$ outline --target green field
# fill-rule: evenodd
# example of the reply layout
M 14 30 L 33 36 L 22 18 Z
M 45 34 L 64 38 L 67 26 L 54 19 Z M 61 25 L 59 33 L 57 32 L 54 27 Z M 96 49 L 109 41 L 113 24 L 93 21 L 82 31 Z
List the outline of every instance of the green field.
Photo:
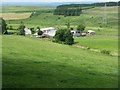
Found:
M 3 36 L 3 87 L 21 87 L 25 88 L 30 87 L 28 88 L 36 87 L 34 88 L 41 87 L 58 87 L 63 88 L 67 87 L 74 88 L 101 88 L 99 87 L 108 88 L 115 88 L 117 87 L 118 79 L 117 81 L 118 72 L 117 67 L 118 69 L 118 64 L 117 57 L 114 57 L 93 52 L 85 50 L 84 50 L 70 46 L 60 44 L 52 43 L 51 41 L 38 39 L 30 38 L 19 36 Z
M 75 39 L 75 42 L 79 42 L 78 46 L 79 45 L 87 46 L 92 48 L 96 48 L 100 50 L 106 49 L 104 50 L 109 50 L 113 53 L 118 53 L 117 48 L 118 50 L 118 43 L 117 45 L 118 38 L 117 40 L 118 32 L 118 7 L 114 6 L 115 7 L 107 7 L 106 9 L 107 19 L 107 23 L 108 24 L 104 25 L 103 20 L 104 12 L 100 12 L 103 11 L 104 11 L 104 7 L 96 7 L 91 9 L 83 10 L 82 14 L 79 16 L 70 16 L 66 17 L 57 15 L 53 15 L 53 13 L 51 13 L 45 12 L 47 10 L 51 10 L 49 9 L 47 8 L 35 7 L 36 10 L 42 10 L 38 12 L 36 14 L 30 18 L 26 19 L 16 20 L 12 20 L 8 22 L 11 24 L 7 24 L 10 26 L 11 25 L 15 28 L 17 28 L 21 22 L 22 21 L 24 22 L 27 27 L 32 27 L 36 28 L 38 26 L 42 27 L 40 28 L 47 27 L 51 27 L 62 28 L 66 27 L 65 24 L 68 20 L 70 23 L 72 28 L 76 29 L 76 26 L 81 23 L 86 25 L 85 33 L 88 30 L 92 30 L 96 31 L 97 35 L 101 35 L 102 36 L 98 36 L 91 38 L 93 37 L 80 38 Z M 29 11 L 29 10 L 34 10 L 31 7 L 28 9 L 28 7 L 19 7 L 24 9 Z M 44 10 L 44 12 L 44 13 L 41 11 Z M 11 9 L 13 8 L 12 6 Z M 15 9 L 18 10 L 20 9 Z M 22 12 L 22 9 L 21 10 Z M 100 43 L 97 43 L 98 42 Z
M 68 21 L 72 24 L 70 25 L 75 25 L 81 23 L 88 25 L 86 26 L 90 26 L 99 27 L 101 25 L 102 25 L 104 13 L 100 11 L 102 11 L 105 9 L 102 7 L 96 7 L 96 8 L 84 10 L 83 11 L 81 15 L 82 16 L 70 16 L 66 17 L 57 15 L 53 15 L 53 13 L 46 13 L 45 11 L 50 9 L 42 10 L 44 10 L 44 13 L 41 11 L 37 12 L 40 13 L 36 15 L 31 18 L 24 20 L 23 20 L 25 24 L 31 24 L 32 21 L 32 24 L 43 25 L 47 26 L 48 25 L 52 25 L 57 26 L 55 25 L 59 26 L 62 25 L 64 26 L 67 20 Z M 107 7 L 106 11 L 107 15 L 107 19 L 108 23 L 107 25 L 110 26 L 112 24 L 112 27 L 116 27 L 115 26 L 117 25 L 118 13 L 118 7 L 114 6 L 116 7 Z M 18 20 L 14 21 L 11 21 L 11 24 L 14 24 L 18 23 L 19 25 L 20 21 L 21 20 L 16 21 Z M 53 23 L 51 23 L 50 24 L 50 20 L 52 20 Z M 32 11 L 31 7 L 30 10 Z M 61 17 L 60 18 L 60 19 L 57 18 Z M 111 27 L 108 27 L 110 28 L 111 28 Z
M 117 58 L 118 53 L 117 48 L 118 50 L 118 16 L 117 7 L 107 7 L 107 23 L 108 24 L 104 25 L 103 20 L 103 13 L 104 7 L 97 7 L 90 9 L 83 10 L 82 14 L 79 16 L 70 16 L 66 17 L 57 15 L 53 15 L 52 13 L 54 9 L 53 8 L 37 7 L 3 7 L 5 13 L 30 13 L 34 11 L 37 13 L 31 17 L 26 19 L 12 20 L 6 21 L 9 26 L 13 26 L 14 29 L 17 29 L 22 20 L 26 27 L 35 27 L 40 26 L 40 28 L 46 27 L 65 28 L 65 23 L 69 21 L 72 27 L 76 30 L 77 25 L 81 23 L 86 26 L 85 32 L 90 29 L 96 31 L 96 36 L 82 37 L 74 38 L 76 43 L 72 46 L 54 43 L 47 39 L 41 39 L 33 37 L 27 36 L 7 35 L 3 35 L 2 55 L 3 59 L 3 87 L 11 87 L 16 88 L 14 87 L 20 88 L 18 87 L 28 88 L 26 87 L 33 88 L 45 87 L 52 88 L 50 87 L 57 88 L 102 88 L 117 88 L 118 86 L 118 56 Z M 110 50 L 113 56 L 91 51 L 87 49 L 87 50 L 82 49 L 74 46 L 75 45 L 84 46 L 95 49 L 100 50 Z M 13 30 L 7 30 L 10 32 L 17 32 L 19 31 Z
M 101 50 L 110 50 L 112 54 L 113 52 L 113 54 L 116 53 L 117 55 L 118 51 L 118 40 L 117 36 L 106 36 L 104 35 L 100 36 L 102 35 L 98 36 L 86 37 L 79 38 L 75 38 L 75 40 L 78 44 L 79 45 L 85 46 L 91 48 L 99 50 L 103 51 Z

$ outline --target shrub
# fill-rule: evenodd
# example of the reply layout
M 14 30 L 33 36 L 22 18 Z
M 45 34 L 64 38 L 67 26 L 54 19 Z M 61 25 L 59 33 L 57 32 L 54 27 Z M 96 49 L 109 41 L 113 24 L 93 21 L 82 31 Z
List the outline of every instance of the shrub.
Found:
M 36 28 L 40 30 L 40 27 L 39 26 Z
M 66 44 L 71 45 L 74 43 L 74 40 L 72 35 L 70 31 L 71 30 L 64 29 L 61 29 L 57 30 L 55 35 L 54 38 L 54 42 L 62 43 Z
M 34 28 L 30 28 L 30 29 L 33 35 L 35 32 Z
M 25 35 L 25 29 L 24 31 L 25 25 L 21 24 L 18 28 L 19 32 L 18 31 L 18 35 Z
M 101 53 L 105 54 L 110 55 L 111 51 L 107 50 L 101 50 Z
M 74 40 L 72 36 L 68 36 L 65 40 L 65 44 L 71 45 L 74 44 Z
M 0 25 L 3 25 L 1 26 L 0 27 L 1 30 L 2 28 L 2 34 L 8 34 L 7 30 L 7 26 L 6 21 L 2 18 L 0 18 Z
M 71 30 L 75 29 L 71 27 L 70 30 Z
M 62 18 L 58 17 L 58 20 Z
M 77 30 L 81 31 L 81 32 L 85 30 L 85 26 L 81 24 L 80 23 L 77 27 Z
M 13 27 L 11 26 L 8 28 L 11 30 L 13 30 Z
M 40 30 L 38 30 L 38 35 L 42 35 L 44 33 Z

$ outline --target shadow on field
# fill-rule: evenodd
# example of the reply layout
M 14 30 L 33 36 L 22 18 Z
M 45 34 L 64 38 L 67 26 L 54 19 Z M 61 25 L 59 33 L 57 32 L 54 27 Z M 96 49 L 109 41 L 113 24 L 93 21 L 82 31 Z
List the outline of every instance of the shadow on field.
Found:
M 80 66 L 73 66 L 66 63 L 53 62 L 45 61 L 36 61 L 20 59 L 15 61 L 9 58 L 3 58 L 3 88 L 18 88 L 22 86 L 22 88 L 51 88 L 49 87 L 55 88 L 59 87 L 60 88 L 81 88 L 89 88 L 108 87 L 117 87 L 117 82 L 116 75 L 109 73 L 102 73 L 98 71 L 95 71 L 94 66 L 88 67 L 85 66 L 80 64 Z M 8 63 L 5 62 L 8 61 Z

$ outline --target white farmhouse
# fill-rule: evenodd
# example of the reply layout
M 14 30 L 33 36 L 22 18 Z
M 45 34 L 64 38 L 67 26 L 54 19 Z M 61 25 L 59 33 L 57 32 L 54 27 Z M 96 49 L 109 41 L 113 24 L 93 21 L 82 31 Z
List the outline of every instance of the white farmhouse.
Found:
M 24 27 L 25 35 L 32 34 L 31 30 L 30 29 L 26 27 L 25 29 Z
M 92 30 L 88 30 L 87 35 L 95 35 L 96 33 L 96 32 Z
M 42 34 L 53 37 L 55 34 L 57 30 L 56 28 L 50 27 L 48 28 L 43 28 L 39 29 L 44 33 Z
M 71 30 L 71 34 L 72 33 L 74 37 L 79 37 L 80 35 L 80 31 L 75 30 Z

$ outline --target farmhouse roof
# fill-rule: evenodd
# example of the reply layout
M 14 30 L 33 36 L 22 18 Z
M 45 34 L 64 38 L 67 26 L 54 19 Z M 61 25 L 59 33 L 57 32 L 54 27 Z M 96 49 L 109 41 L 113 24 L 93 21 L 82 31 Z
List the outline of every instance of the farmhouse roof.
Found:
M 96 31 L 90 30 L 87 31 L 90 32 L 94 32 Z
M 43 28 L 39 29 L 42 31 L 47 30 L 45 31 L 50 30 L 57 30 L 55 28 L 51 27 L 47 28 Z

